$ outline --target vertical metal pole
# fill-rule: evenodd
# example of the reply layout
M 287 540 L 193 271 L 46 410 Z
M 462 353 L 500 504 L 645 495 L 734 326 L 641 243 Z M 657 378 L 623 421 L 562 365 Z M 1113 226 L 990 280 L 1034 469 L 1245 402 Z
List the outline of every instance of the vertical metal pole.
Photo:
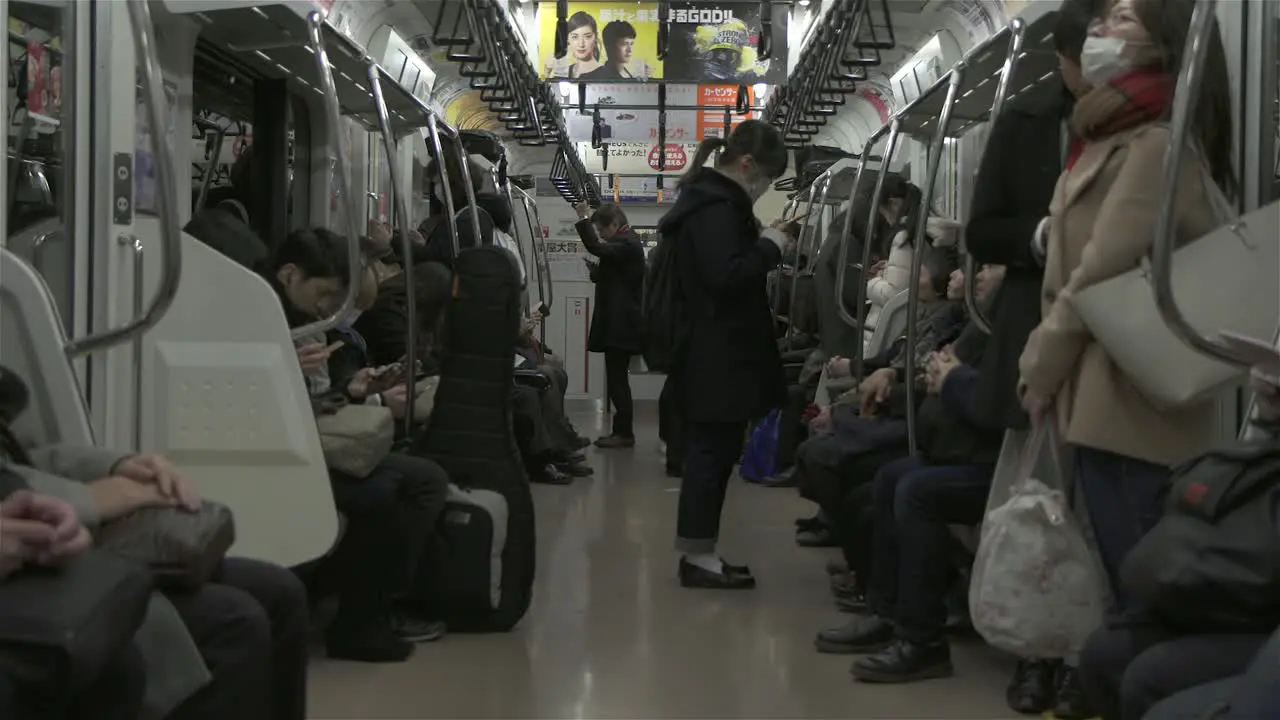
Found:
M 866 329 L 862 312 L 867 300 L 867 274 L 869 270 L 872 246 L 884 188 L 884 183 L 895 155 L 901 135 L 901 120 L 895 116 L 890 125 L 889 138 L 869 207 L 862 256 L 862 279 L 857 288 L 857 311 L 860 315 L 858 325 L 862 330 L 863 337 L 856 343 L 855 356 L 852 369 L 858 373 L 854 377 L 861 379 L 865 364 L 865 343 Z M 846 263 L 842 261 L 838 272 L 846 272 Z M 842 305 L 843 286 L 841 283 L 838 297 Z
M 967 70 L 967 63 L 963 59 L 952 68 L 947 94 L 935 134 L 930 147 L 926 170 L 926 178 L 921 201 L 924 205 L 918 216 L 913 236 L 914 248 L 911 279 L 909 284 L 905 373 L 907 401 L 907 414 L 909 453 L 914 456 L 918 450 L 915 423 L 916 416 L 915 403 L 916 346 L 919 331 L 917 314 L 920 284 L 919 279 L 926 247 L 926 231 L 929 213 L 927 212 L 934 190 L 943 150 L 955 101 Z

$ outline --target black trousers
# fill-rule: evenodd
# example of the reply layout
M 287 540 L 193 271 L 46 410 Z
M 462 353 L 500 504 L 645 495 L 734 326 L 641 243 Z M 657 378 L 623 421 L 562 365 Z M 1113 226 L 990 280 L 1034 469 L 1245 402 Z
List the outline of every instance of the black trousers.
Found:
M 1153 706 L 1176 693 L 1203 684 L 1243 673 L 1268 638 L 1268 634 L 1219 634 L 1179 635 L 1155 622 L 1145 621 L 1122 621 L 1114 625 L 1097 630 L 1090 636 L 1081 654 L 1079 668 L 1082 684 L 1091 705 L 1103 720 L 1142 720 Z
M 136 648 L 130 643 L 104 669 L 103 673 L 87 688 L 69 701 L 64 713 L 38 707 L 26 693 L 24 688 L 10 678 L 0 675 L 0 718 L 7 720 L 138 720 L 142 711 L 146 680 L 146 668 L 142 657 Z
M 336 508 L 346 516 L 348 525 L 336 551 L 321 563 L 321 575 L 338 589 L 340 604 L 337 622 L 350 621 L 357 623 L 386 613 L 393 598 L 410 592 L 420 559 L 444 506 L 448 491 L 448 474 L 432 460 L 401 453 L 391 453 L 367 478 L 357 479 L 332 472 L 332 483 Z
M 666 445 L 667 469 L 676 470 L 682 468 L 687 452 L 687 428 L 679 398 L 669 377 L 664 384 L 659 399 L 659 437 Z
M 915 457 L 905 457 L 883 466 L 874 479 L 874 503 L 875 507 L 873 565 L 868 600 L 872 612 L 894 622 L 898 636 L 910 641 L 922 643 L 935 642 L 943 636 L 948 614 L 946 601 L 956 571 L 951 550 L 954 542 L 949 529 L 949 524 L 976 524 L 982 520 L 994 470 L 993 465 L 945 466 L 927 466 Z
M 629 379 L 629 368 L 633 354 L 623 351 L 606 351 L 605 356 L 605 369 L 607 396 L 612 409 L 612 436 L 634 438 L 634 412 L 632 395 Z
M 718 539 L 721 515 L 729 480 L 743 447 L 747 422 L 712 423 L 694 422 L 688 425 L 688 444 L 678 505 L 677 536 L 676 548 L 685 553 L 714 553 Z
M 247 559 L 227 558 L 212 582 L 195 593 L 168 595 L 186 625 L 214 679 L 177 707 L 164 720 L 225 720 L 229 718 L 252 720 L 306 720 L 306 694 L 309 624 L 307 596 L 303 584 L 291 571 L 273 564 Z

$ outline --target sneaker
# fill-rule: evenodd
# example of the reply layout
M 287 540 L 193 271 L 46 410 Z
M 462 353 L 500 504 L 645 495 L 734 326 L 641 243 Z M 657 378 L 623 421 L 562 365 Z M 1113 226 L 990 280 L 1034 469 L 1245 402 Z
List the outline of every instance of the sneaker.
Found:
M 406 614 L 401 614 L 393 619 L 393 629 L 400 638 L 408 642 L 414 643 L 431 642 L 441 639 L 447 633 L 447 625 L 442 621 L 425 619 Z
M 414 645 L 401 637 L 393 629 L 392 624 L 385 619 L 379 620 L 356 621 L 339 618 L 332 623 L 326 634 L 326 648 L 328 656 L 333 659 L 375 663 L 385 663 L 404 662 L 414 653 Z

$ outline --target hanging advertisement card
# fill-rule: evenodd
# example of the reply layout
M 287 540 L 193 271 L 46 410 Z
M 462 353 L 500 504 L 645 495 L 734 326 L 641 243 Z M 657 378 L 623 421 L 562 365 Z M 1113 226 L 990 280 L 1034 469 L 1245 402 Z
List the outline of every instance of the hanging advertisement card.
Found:
M 730 130 L 751 117 L 750 113 L 743 115 L 733 112 L 737 99 L 739 86 L 729 85 L 698 85 L 697 90 L 697 104 L 702 107 L 715 105 L 715 109 L 706 109 L 699 111 L 696 132 L 699 140 L 711 137 L 725 137 L 724 117 L 724 109 L 730 109 Z M 754 103 L 753 91 L 749 85 L 747 91 L 749 105 Z
M 599 106 L 601 118 L 601 141 L 606 142 L 657 142 L 659 114 L 657 110 L 658 84 L 613 83 L 586 85 L 586 111 L 579 113 L 576 93 L 563 101 L 570 138 L 575 141 L 590 142 L 592 135 L 594 109 Z M 666 138 L 669 142 L 684 143 L 696 138 L 698 117 L 694 111 L 671 111 L 666 112 Z M 685 85 L 668 85 L 667 90 L 667 103 L 671 106 L 689 107 L 696 103 L 697 87 Z M 641 110 L 639 106 L 655 108 L 651 110 Z
M 760 60 L 757 50 L 762 27 L 758 3 L 742 3 L 672 2 L 670 11 L 669 44 L 664 69 L 665 79 L 678 82 L 747 84 L 764 83 L 776 84 L 786 81 L 787 66 L 787 27 L 785 11 L 775 14 L 772 25 L 772 50 L 770 59 Z
M 615 143 L 608 146 L 608 169 L 603 166 L 601 150 L 592 149 L 588 143 L 579 143 L 578 151 L 588 172 L 594 174 L 647 175 L 661 174 L 668 175 L 678 175 L 683 173 L 696 152 L 697 144 L 666 143 L 665 148 L 665 165 L 659 170 L 661 155 L 658 144 L 644 143 Z
M 556 3 L 540 4 L 537 17 L 539 69 L 542 79 L 565 79 L 598 82 L 643 81 L 663 77 L 663 67 L 657 56 L 658 4 L 651 2 L 567 2 L 568 47 L 563 58 L 555 58 L 555 41 L 557 20 Z

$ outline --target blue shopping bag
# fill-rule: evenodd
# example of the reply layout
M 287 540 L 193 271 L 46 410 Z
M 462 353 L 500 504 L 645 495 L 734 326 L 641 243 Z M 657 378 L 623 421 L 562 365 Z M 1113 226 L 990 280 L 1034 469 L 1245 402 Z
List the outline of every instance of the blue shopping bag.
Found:
M 774 409 L 757 424 L 751 433 L 742 457 L 739 474 L 745 480 L 752 482 L 761 482 L 775 474 L 776 469 L 779 433 L 780 410 Z

